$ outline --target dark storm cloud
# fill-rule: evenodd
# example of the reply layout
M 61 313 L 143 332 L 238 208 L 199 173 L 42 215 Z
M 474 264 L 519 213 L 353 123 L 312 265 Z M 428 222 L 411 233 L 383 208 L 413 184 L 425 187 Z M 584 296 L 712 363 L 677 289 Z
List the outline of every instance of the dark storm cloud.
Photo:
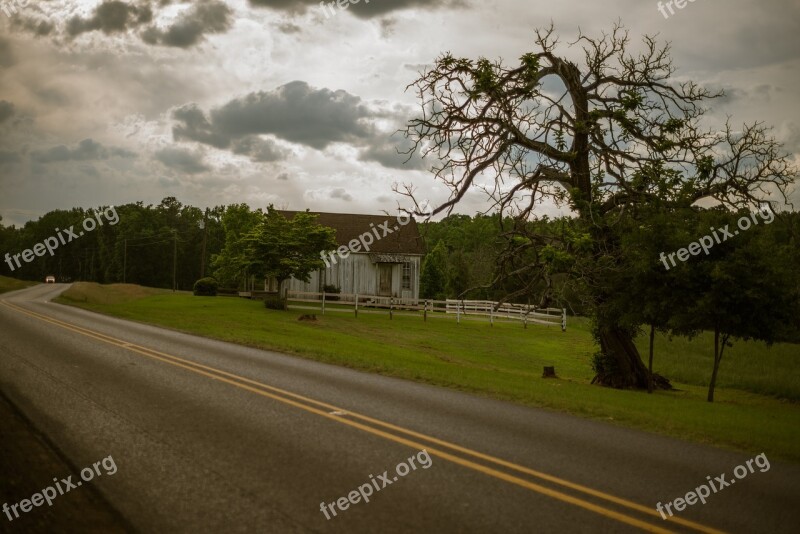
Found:
M 281 33 L 286 34 L 296 34 L 302 32 L 302 28 L 294 23 L 288 22 L 281 22 L 272 25 Z
M 174 111 L 172 116 L 176 123 L 173 127 L 173 139 L 193 141 L 248 156 L 254 161 L 275 161 L 286 159 L 289 153 L 270 140 L 260 139 L 258 135 L 270 135 L 282 140 L 323 150 L 333 143 L 346 143 L 361 149 L 359 159 L 378 163 L 387 168 L 407 170 L 422 170 L 426 166 L 417 153 L 408 162 L 406 154 L 398 153 L 411 147 L 402 135 L 379 131 L 374 125 L 375 121 L 389 121 L 401 127 L 409 110 L 402 108 L 371 108 L 358 97 L 342 90 L 316 89 L 301 81 L 294 81 L 269 92 L 255 92 L 233 100 L 207 114 L 194 104 L 185 105 Z
M 172 117 L 182 124 L 173 127 L 173 135 L 176 140 L 186 139 L 195 141 L 218 148 L 226 148 L 230 145 L 231 141 L 229 137 L 215 130 L 203 112 L 194 104 L 189 104 L 181 107 L 174 111 Z
M 362 151 L 359 157 L 360 161 L 373 161 L 379 163 L 384 167 L 405 170 L 425 170 L 429 164 L 422 160 L 419 151 L 414 151 L 410 158 L 408 154 L 412 146 L 410 142 L 402 134 L 396 133 L 382 140 L 378 137 L 367 147 Z
M 249 156 L 252 161 L 263 162 L 277 161 L 286 159 L 288 152 L 280 147 L 273 140 L 265 140 L 255 136 L 249 136 L 233 142 L 232 147 L 232 151 L 236 154 Z
M 73 17 L 67 22 L 66 31 L 71 37 L 87 32 L 99 30 L 106 34 L 125 32 L 130 28 L 134 28 L 152 21 L 153 13 L 149 5 L 138 5 L 126 3 L 118 0 L 107 0 L 96 7 L 90 18 Z
M 16 152 L 4 150 L 0 150 L 0 164 L 15 163 L 20 161 L 20 155 Z
M 348 202 L 353 200 L 353 197 L 343 188 L 335 188 L 330 191 L 329 197 L 333 199 L 340 199 Z
M 38 87 L 32 90 L 32 94 L 36 95 L 41 101 L 49 105 L 56 106 L 69 106 L 72 102 L 70 97 L 66 92 L 54 87 Z
M 464 0 L 357 0 L 357 3 L 343 3 L 346 9 L 340 9 L 336 0 L 327 0 L 323 3 L 332 6 L 327 10 L 337 12 L 345 10 L 360 18 L 369 18 L 378 17 L 394 11 L 414 8 L 429 10 L 445 7 L 465 7 L 468 3 Z M 291 13 L 304 13 L 308 8 L 312 8 L 321 13 L 319 0 L 250 0 L 250 4 L 256 7 L 264 7 Z
M 200 0 L 179 14 L 178 19 L 171 25 L 165 28 L 150 25 L 142 31 L 140 36 L 146 44 L 185 48 L 190 47 L 200 42 L 206 34 L 226 32 L 232 24 L 232 12 L 225 2 L 218 0 Z M 101 31 L 106 34 L 120 33 L 147 25 L 153 21 L 154 13 L 149 3 L 136 4 L 115 0 L 106 0 L 96 8 L 90 18 L 73 17 L 67 22 L 66 33 L 71 36 L 93 31 Z M 36 27 L 39 32 L 51 31 L 46 27 Z M 162 6 L 169 2 L 160 2 Z
M 372 134 L 372 128 L 368 121 L 373 115 L 358 97 L 341 90 L 319 89 L 311 88 L 306 82 L 293 81 L 270 92 L 256 92 L 233 100 L 221 107 L 211 111 L 209 120 L 195 105 L 185 106 L 174 113 L 173 118 L 183 123 L 172 128 L 175 139 L 193 140 L 220 148 L 228 148 L 232 141 L 252 135 L 271 134 L 281 139 L 322 150 L 330 144 L 336 142 L 349 142 L 362 145 Z
M 0 100 L 0 124 L 11 118 L 14 115 L 15 109 L 14 105 L 12 103 L 5 100 Z
M 372 128 L 364 121 L 372 116 L 360 98 L 341 90 L 313 89 L 306 82 L 293 81 L 271 92 L 252 93 L 243 98 L 233 100 L 211 114 L 213 124 L 232 137 L 236 137 L 251 134 L 270 133 L 289 141 L 321 149 L 333 142 L 345 142 L 368 137 Z
M 202 153 L 198 152 L 194 152 L 179 148 L 165 148 L 155 153 L 155 159 L 159 161 L 169 168 L 179 171 L 186 174 L 196 174 L 208 171 L 210 168 L 204 163 Z
M 106 147 L 98 143 L 91 139 L 85 139 L 79 143 L 76 148 L 71 149 L 63 145 L 61 145 L 42 151 L 31 151 L 31 159 L 40 163 L 46 163 L 70 161 L 106 160 L 113 157 L 128 158 L 135 158 L 136 154 L 127 150 L 115 147 Z
M 183 17 L 166 29 L 162 29 L 152 26 L 143 31 L 141 37 L 148 44 L 157 44 L 174 47 L 187 48 L 196 44 L 202 40 L 205 34 L 216 33 L 222 33 L 228 30 L 232 24 L 232 11 L 225 3 L 217 0 L 205 0 L 195 4 L 185 12 Z
M 55 25 L 48 21 L 17 15 L 11 20 L 14 27 L 39 37 L 50 35 L 55 29 Z
M 14 55 L 11 49 L 11 43 L 6 39 L 0 36 L 0 67 L 7 68 L 13 66 L 16 62 Z

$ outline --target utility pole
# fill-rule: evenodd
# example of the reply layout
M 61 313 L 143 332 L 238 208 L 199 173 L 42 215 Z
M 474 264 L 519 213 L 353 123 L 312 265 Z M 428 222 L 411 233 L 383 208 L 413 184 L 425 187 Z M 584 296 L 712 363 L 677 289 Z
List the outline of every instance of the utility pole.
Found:
M 127 255 L 127 239 L 125 239 L 124 242 L 124 250 L 123 271 L 123 283 L 126 283 L 126 275 Z
M 173 229 L 174 236 L 173 257 L 173 292 L 175 292 L 177 287 L 176 280 L 177 258 L 177 230 Z
M 203 239 L 202 243 L 201 264 L 201 269 L 200 278 L 205 278 L 206 247 L 207 242 L 208 222 L 208 208 L 206 208 L 204 217 L 203 226 Z

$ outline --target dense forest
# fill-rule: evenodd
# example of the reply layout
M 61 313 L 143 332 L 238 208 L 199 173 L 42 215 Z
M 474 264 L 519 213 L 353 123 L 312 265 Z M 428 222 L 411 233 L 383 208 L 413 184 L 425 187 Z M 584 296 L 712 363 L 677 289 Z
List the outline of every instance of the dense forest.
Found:
M 125 282 L 164 288 L 173 288 L 173 266 L 177 289 L 188 290 L 201 275 L 218 275 L 224 285 L 238 285 L 235 277 L 214 266 L 214 257 L 225 249 L 226 233 L 238 235 L 255 223 L 254 215 L 260 211 L 241 204 L 203 209 L 183 204 L 173 197 L 167 197 L 157 205 L 146 205 L 140 202 L 113 207 L 119 220 L 114 224 L 109 221 L 58 247 L 52 255 L 47 252 L 18 268 L 13 262 L 0 262 L 0 274 L 28 280 L 43 280 L 46 275 L 55 275 L 59 281 L 93 281 L 103 283 Z M 428 252 L 423 262 L 421 298 L 507 299 L 568 308 L 572 313 L 583 313 L 584 307 L 579 284 L 568 282 L 567 271 L 576 268 L 558 264 L 554 257 L 552 279 L 526 288 L 528 279 L 501 274 L 503 254 L 514 234 L 514 219 L 502 219 L 497 215 L 467 215 L 453 214 L 439 221 L 424 222 L 419 225 Z M 800 285 L 800 248 L 797 241 L 800 234 L 800 213 L 782 213 L 773 223 L 755 226 L 728 246 L 769 248 L 768 258 L 789 267 L 785 285 L 796 292 Z M 14 255 L 57 235 L 57 230 L 73 227 L 76 235 L 84 220 L 109 208 L 103 206 L 93 209 L 55 210 L 21 227 L 4 226 L 0 218 L 0 253 Z M 528 224 L 542 235 L 579 234 L 578 222 L 573 218 L 543 219 Z M 654 244 L 653 235 L 641 234 L 638 239 L 668 249 L 667 243 L 687 244 L 705 233 L 701 227 L 693 237 L 691 223 L 684 221 L 683 229 L 673 228 L 674 239 L 668 241 L 662 234 Z M 659 252 L 652 250 L 651 261 Z
M 173 197 L 167 197 L 157 205 L 146 205 L 141 202 L 116 206 L 117 222 L 108 221 L 83 235 L 59 246 L 52 255 L 47 252 L 18 268 L 13 262 L 0 263 L 0 274 L 28 280 L 42 280 L 49 274 L 64 282 L 83 280 L 103 283 L 126 282 L 155 287 L 173 288 L 173 267 L 177 289 L 189 289 L 201 275 L 217 275 L 225 285 L 237 285 L 242 281 L 214 265 L 214 258 L 225 249 L 226 234 L 239 235 L 255 223 L 254 215 L 260 211 L 241 204 L 203 209 L 182 204 Z M 573 313 L 582 314 L 588 310 L 580 286 L 569 275 L 579 268 L 576 258 L 553 251 L 552 277 L 529 286 L 530 280 L 504 272 L 503 256 L 515 239 L 514 219 L 491 215 L 463 215 L 453 214 L 437 222 L 424 222 L 420 226 L 427 252 L 422 269 L 421 298 L 507 299 L 568 308 Z M 769 248 L 763 259 L 788 267 L 785 288 L 797 291 L 800 285 L 800 248 L 797 241 L 800 234 L 800 213 L 783 213 L 771 224 L 756 225 L 725 247 Z M 19 228 L 0 224 L 0 253 L 14 255 L 45 241 L 64 229 L 82 230 L 82 221 L 109 208 L 103 206 L 96 209 L 55 210 Z M 647 249 L 650 256 L 644 260 L 658 265 L 658 245 L 668 252 L 694 241 L 705 233 L 702 220 L 684 221 L 673 220 L 673 228 L 657 229 L 658 235 L 637 229 L 626 234 L 630 240 L 639 239 L 643 242 L 629 245 L 639 251 Z M 580 235 L 579 221 L 572 218 L 544 219 L 529 223 L 541 235 Z M 667 240 L 667 230 L 673 237 Z
M 46 252 L 19 266 L 8 260 L 0 264 L 0 274 L 28 280 L 41 280 L 52 274 L 60 281 L 126 282 L 161 288 L 173 288 L 173 279 L 178 290 L 188 290 L 203 275 L 216 275 L 224 286 L 237 286 L 243 282 L 214 260 L 226 249 L 226 238 L 240 235 L 254 225 L 260 212 L 242 204 L 203 209 L 183 204 L 173 197 L 167 197 L 157 205 L 146 205 L 140 202 L 113 207 L 116 217 L 109 221 L 100 215 L 110 208 L 55 210 L 21 227 L 4 226 L 0 219 L 0 253 L 9 258 L 72 228 L 76 236 L 86 218 L 94 218 L 105 222 L 59 246 L 52 255 Z M 520 238 L 513 218 L 502 219 L 497 215 L 467 215 L 453 214 L 439 221 L 422 222 L 420 226 L 427 252 L 421 274 L 421 297 L 508 300 L 568 308 L 571 313 L 583 314 L 589 311 L 576 271 L 585 268 L 575 251 L 552 248 L 551 277 L 533 283 L 522 274 L 514 275 L 514 266 L 504 263 L 504 255 Z M 773 224 L 756 225 L 730 243 L 721 244 L 708 256 L 711 261 L 727 249 L 735 249 L 757 255 L 759 262 L 768 261 L 785 274 L 777 281 L 787 294 L 796 294 L 800 289 L 800 213 L 787 212 L 777 216 Z M 708 217 L 721 217 L 712 211 L 692 212 L 692 220 L 672 216 L 670 228 L 654 221 L 652 228 L 635 228 L 622 232 L 631 252 L 624 261 L 647 263 L 663 276 L 675 276 L 675 271 L 660 268 L 659 252 L 670 252 L 700 238 L 712 224 Z M 527 232 L 542 236 L 553 235 L 562 240 L 569 234 L 577 244 L 583 232 L 577 219 L 564 217 L 529 222 Z M 703 258 L 692 258 L 694 267 L 703 264 Z
M 590 250 L 591 230 L 578 218 L 543 219 L 525 224 L 529 227 L 520 230 L 518 221 L 496 217 L 452 215 L 439 222 L 423 224 L 428 252 L 422 271 L 422 296 L 428 298 L 453 297 L 516 301 L 567 308 L 572 314 L 593 316 L 598 309 L 592 296 L 600 291 L 607 305 L 632 332 L 650 330 L 690 336 L 704 330 L 720 332 L 720 347 L 735 339 L 800 342 L 800 212 L 773 213 L 766 208 L 755 212 L 689 208 L 668 213 L 638 213 L 635 219 L 616 222 L 614 256 L 597 258 Z M 526 267 L 537 262 L 547 266 L 536 279 Z M 604 363 L 597 358 L 593 366 L 601 375 Z M 596 282 L 598 269 L 605 273 L 600 284 Z M 676 252 L 685 248 L 686 261 Z
M 427 254 L 423 264 L 421 279 L 421 297 L 431 299 L 456 298 L 500 301 L 505 300 L 542 306 L 572 307 L 573 313 L 581 308 L 578 299 L 570 299 L 571 292 L 564 275 L 554 273 L 550 291 L 545 291 L 546 284 L 535 282 L 528 287 L 531 281 L 503 270 L 502 258 L 513 238 L 515 223 L 514 218 L 502 218 L 498 215 L 486 215 L 478 214 L 474 216 L 454 214 L 439 221 L 422 223 L 421 230 L 426 246 Z M 544 235 L 562 233 L 573 227 L 575 221 L 566 217 L 556 219 L 545 218 L 527 223 L 531 230 Z
M 47 252 L 18 268 L 13 262 L 4 261 L 0 267 L 0 273 L 17 278 L 43 281 L 46 275 L 54 275 L 59 282 L 92 281 L 103 283 L 125 282 L 164 288 L 173 288 L 173 274 L 178 289 L 191 289 L 203 270 L 208 274 L 210 257 L 222 248 L 224 237 L 221 222 L 225 207 L 216 207 L 206 212 L 202 209 L 182 204 L 172 197 L 168 197 L 155 207 L 140 202 L 113 207 L 119 219 L 115 225 L 100 214 L 103 223 L 90 232 L 83 229 L 83 221 L 109 208 L 104 206 L 96 209 L 75 208 L 51 211 L 35 221 L 30 221 L 21 227 L 4 227 L 0 219 L 0 254 L 13 256 L 71 228 L 78 237 L 64 240 L 52 255 Z

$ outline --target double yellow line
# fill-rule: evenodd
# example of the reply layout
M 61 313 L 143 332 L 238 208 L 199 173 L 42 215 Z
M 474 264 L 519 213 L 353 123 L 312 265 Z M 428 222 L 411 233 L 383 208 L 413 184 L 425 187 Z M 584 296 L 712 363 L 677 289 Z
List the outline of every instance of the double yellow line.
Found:
M 629 510 L 657 518 L 657 523 L 665 523 L 656 509 L 594 489 L 449 442 L 323 402 L 212 367 L 122 340 L 111 336 L 27 310 L 0 299 L 0 304 L 15 311 L 77 333 L 186 370 L 283 403 L 357 429 L 418 450 L 426 449 L 430 454 L 495 478 L 536 492 L 649 532 L 666 533 L 671 531 L 633 516 L 584 499 L 520 477 L 513 473 L 521 474 L 562 487 Z M 706 534 L 723 534 L 722 531 L 673 515 L 668 521 Z M 480 460 L 490 465 L 478 463 L 472 459 Z M 501 467 L 511 472 L 499 470 L 495 467 Z M 453 451 L 467 457 L 457 456 Z

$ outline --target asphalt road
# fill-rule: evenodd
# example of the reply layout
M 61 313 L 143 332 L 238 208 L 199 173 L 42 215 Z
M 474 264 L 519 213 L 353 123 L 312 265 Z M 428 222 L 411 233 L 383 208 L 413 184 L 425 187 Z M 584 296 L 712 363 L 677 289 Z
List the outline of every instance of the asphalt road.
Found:
M 568 416 L 211 340 L 108 317 L 47 302 L 67 286 L 43 285 L 0 296 L 0 389 L 74 466 L 85 467 L 111 456 L 118 471 L 87 481 L 139 532 L 635 532 L 640 530 L 695 532 L 798 532 L 800 528 L 800 467 L 771 459 L 768 472 L 759 469 L 664 522 L 655 508 L 726 472 L 729 482 L 735 467 L 754 457 Z M 376 487 L 367 504 L 361 500 L 327 519 L 320 508 L 371 482 Z M 400 477 L 394 467 L 414 456 L 417 468 Z M 25 532 L 25 519 L 38 511 L 34 509 L 8 525 Z M 70 525 L 53 525 L 53 530 L 70 531 Z

